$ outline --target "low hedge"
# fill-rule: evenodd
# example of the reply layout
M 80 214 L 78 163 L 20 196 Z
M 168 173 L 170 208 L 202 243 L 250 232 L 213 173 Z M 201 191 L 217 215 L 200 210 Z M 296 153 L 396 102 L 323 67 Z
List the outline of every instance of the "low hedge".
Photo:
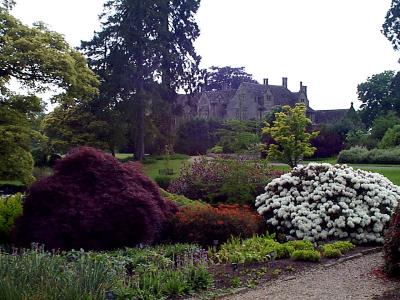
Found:
M 338 163 L 349 163 L 372 164 L 400 164 L 400 148 L 382 149 L 375 149 L 369 150 L 365 148 L 361 147 L 353 147 L 348 150 L 344 150 L 339 153 L 338 158 Z

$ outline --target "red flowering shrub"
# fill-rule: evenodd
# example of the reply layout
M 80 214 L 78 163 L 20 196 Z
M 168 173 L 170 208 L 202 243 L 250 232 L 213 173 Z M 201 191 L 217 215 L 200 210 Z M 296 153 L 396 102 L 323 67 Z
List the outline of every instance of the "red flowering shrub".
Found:
M 394 276 L 400 276 L 400 204 L 396 210 L 391 219 L 389 227 L 385 235 L 384 248 L 385 270 L 389 275 Z
M 52 176 L 42 179 L 32 186 L 24 203 L 23 216 L 17 220 L 14 236 L 16 244 L 22 246 L 28 246 L 32 242 L 44 243 L 47 248 L 74 249 L 111 249 L 126 246 L 134 246 L 140 243 L 150 243 L 157 237 L 166 221 L 177 208 L 172 202 L 164 200 L 160 194 L 157 186 L 148 178 L 141 173 L 137 165 L 133 163 L 122 164 L 110 155 L 98 150 L 87 147 L 73 149 L 64 159 L 57 162 Z
M 259 194 L 263 192 L 266 185 L 274 178 L 278 177 L 284 173 L 277 171 L 273 171 L 267 165 L 267 161 L 247 161 L 243 158 L 236 158 L 224 160 L 223 159 L 209 160 L 204 157 L 185 166 L 181 169 L 180 176 L 170 184 L 168 190 L 175 194 L 183 195 L 191 199 L 199 199 L 212 204 L 224 203 L 225 204 L 245 204 L 252 205 Z
M 232 236 L 238 236 L 246 238 L 260 232 L 262 228 L 262 218 L 257 214 L 248 206 L 228 205 L 222 205 L 214 207 L 208 205 L 204 207 L 194 206 L 184 207 L 171 219 L 170 238 L 172 242 L 197 243 L 203 246 L 213 245 L 215 240 L 220 244 L 226 241 Z

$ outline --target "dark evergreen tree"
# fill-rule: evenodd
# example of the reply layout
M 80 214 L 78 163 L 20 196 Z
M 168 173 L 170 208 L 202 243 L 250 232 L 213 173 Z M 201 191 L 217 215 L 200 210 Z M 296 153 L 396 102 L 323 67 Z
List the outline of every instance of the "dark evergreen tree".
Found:
M 392 44 L 392 45 L 395 50 L 399 50 L 400 46 L 400 0 L 392 0 L 392 3 L 390 8 L 386 16 L 385 23 L 383 24 L 383 28 L 382 32 Z
M 205 82 L 205 89 L 209 91 L 215 90 L 232 89 L 237 89 L 242 82 L 259 83 L 253 79 L 253 75 L 246 72 L 244 67 L 229 67 L 231 66 L 219 67 L 213 66 L 208 70 L 207 70 Z
M 90 65 L 102 79 L 102 84 L 100 97 L 104 101 L 112 102 L 119 106 L 123 103 L 125 113 L 132 110 L 133 114 L 129 118 L 134 122 L 135 132 L 135 157 L 140 160 L 144 157 L 145 120 L 152 99 L 161 98 L 171 102 L 175 97 L 175 92 L 181 88 L 189 91 L 193 88 L 192 81 L 198 71 L 198 65 L 201 58 L 196 54 L 193 44 L 194 40 L 199 36 L 199 30 L 194 17 L 199 7 L 200 0 L 110 0 L 105 4 L 102 16 L 102 29 L 88 42 L 83 42 L 82 47 L 88 57 Z

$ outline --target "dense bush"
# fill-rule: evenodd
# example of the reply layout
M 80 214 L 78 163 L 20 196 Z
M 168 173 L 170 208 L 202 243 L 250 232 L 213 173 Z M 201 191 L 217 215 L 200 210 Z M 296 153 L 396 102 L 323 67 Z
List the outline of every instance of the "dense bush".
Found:
M 396 205 L 400 199 L 400 187 L 394 185 L 382 175 L 360 170 L 354 170 L 345 165 L 311 164 L 294 168 L 291 173 L 286 174 L 268 184 L 265 193 L 256 198 L 256 206 L 259 213 L 264 216 L 270 229 L 274 230 L 296 239 L 305 239 L 313 241 L 332 239 L 350 239 L 356 243 L 362 243 L 373 242 L 382 243 L 384 230 Z
M 367 164 L 400 164 L 400 148 L 384 149 L 376 149 L 368 150 L 362 147 L 353 147 L 352 149 L 346 150 L 341 151 L 338 156 L 338 163 L 353 163 L 358 164 L 356 163 Z
M 344 140 L 342 138 L 339 133 L 338 133 L 331 128 L 326 126 L 321 127 L 316 129 L 319 131 L 319 135 L 311 141 L 312 146 L 316 148 L 316 150 L 313 156 L 315 158 L 323 158 L 335 156 L 342 150 L 345 148 Z
M 395 147 L 400 146 L 400 125 L 396 125 L 387 130 L 380 143 L 379 142 L 379 147 L 384 149 L 391 148 Z
M 15 221 L 18 217 L 22 215 L 22 194 L 16 194 L 16 195 L 5 197 L 0 197 L 0 241 L 8 241 Z
M 392 276 L 400 276 L 400 203 L 396 210 L 391 219 L 389 227 L 385 235 L 384 250 L 385 267 L 385 271 Z
M 27 151 L 21 147 L 17 145 L 10 145 L 5 141 L 3 141 L 3 136 L 0 140 L 0 180 L 17 180 L 25 184 L 29 184 L 33 182 L 34 178 L 32 174 L 34 162 L 31 154 Z
M 171 176 L 161 175 L 159 175 L 154 179 L 158 186 L 163 189 L 168 189 L 169 186 L 172 180 L 173 180 Z
M 179 153 L 183 153 L 189 155 L 201 155 L 206 154 L 207 150 L 212 147 L 217 143 L 218 139 L 215 133 L 221 127 L 221 123 L 212 120 L 208 121 L 207 120 L 197 119 L 199 120 L 194 120 L 184 123 L 178 128 L 177 133 L 176 141 L 174 146 L 174 150 Z
M 193 199 L 200 199 L 211 204 L 222 203 L 252 204 L 256 196 L 263 191 L 265 186 L 272 178 L 282 174 L 280 171 L 272 171 L 267 165 L 265 161 L 246 161 L 242 158 L 225 160 L 219 159 L 213 160 L 209 160 L 204 157 L 184 166 L 181 170 L 180 176 L 170 184 L 169 190 L 173 193 L 185 195 L 187 197 Z
M 329 258 L 335 258 L 339 257 L 343 254 L 347 253 L 355 247 L 351 242 L 345 241 L 339 241 L 334 243 L 322 245 L 321 249 L 322 251 L 323 256 Z
M 164 200 L 155 184 L 140 172 L 134 163 L 122 164 L 110 155 L 95 149 L 83 146 L 72 151 L 63 159 L 57 163 L 54 169 L 54 175 L 40 180 L 31 187 L 24 204 L 23 216 L 16 221 L 16 241 L 18 245 L 26 246 L 33 242 L 44 243 L 47 248 L 76 249 L 107 249 L 152 242 L 157 236 L 169 216 L 177 208 L 172 202 Z
M 169 238 L 174 242 L 184 242 L 197 243 L 204 246 L 213 245 L 215 240 L 220 244 L 226 241 L 232 236 L 240 236 L 244 238 L 249 237 L 259 232 L 262 227 L 262 219 L 248 207 L 242 207 L 235 205 L 221 205 L 217 207 L 205 206 L 206 207 L 197 206 L 190 206 L 184 207 L 172 218 Z

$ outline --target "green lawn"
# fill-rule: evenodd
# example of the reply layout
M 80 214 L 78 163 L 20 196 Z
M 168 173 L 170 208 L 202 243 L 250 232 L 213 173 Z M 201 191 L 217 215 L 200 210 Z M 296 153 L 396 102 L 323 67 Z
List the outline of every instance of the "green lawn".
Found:
M 143 165 L 144 171 L 150 178 L 154 179 L 158 176 L 160 176 L 160 174 L 159 170 L 169 168 L 167 169 L 172 169 L 174 173 L 171 177 L 176 178 L 179 174 L 182 165 L 186 162 L 187 162 L 187 159 L 173 159 L 175 160 L 170 160 L 167 164 L 167 160 L 157 160 L 153 163 Z

